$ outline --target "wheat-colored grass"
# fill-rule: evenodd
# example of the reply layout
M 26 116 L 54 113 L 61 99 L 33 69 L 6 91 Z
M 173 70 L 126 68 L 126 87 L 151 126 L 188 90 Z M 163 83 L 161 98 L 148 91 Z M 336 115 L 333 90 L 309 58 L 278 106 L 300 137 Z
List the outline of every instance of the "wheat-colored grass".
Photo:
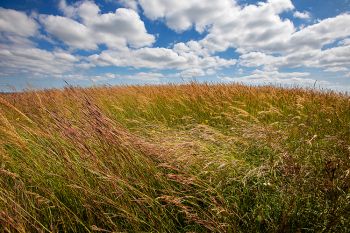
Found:
M 344 94 L 298 89 L 285 89 L 273 87 L 252 87 L 235 84 L 192 84 L 182 85 L 101 87 L 87 89 L 70 87 L 63 90 L 31 91 L 0 95 L 0 232 L 350 232 L 350 97 Z

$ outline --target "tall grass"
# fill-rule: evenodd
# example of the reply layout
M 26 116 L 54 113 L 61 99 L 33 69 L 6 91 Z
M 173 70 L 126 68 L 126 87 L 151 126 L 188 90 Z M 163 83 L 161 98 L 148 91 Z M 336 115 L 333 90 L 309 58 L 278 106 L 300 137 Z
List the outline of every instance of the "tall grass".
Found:
M 69 87 L 64 90 L 33 91 L 0 95 L 0 232 L 278 232 L 350 232 L 350 96 L 341 94 L 294 88 L 289 90 L 273 87 L 252 87 L 240 85 L 214 85 L 193 83 L 186 85 L 104 87 L 86 89 Z

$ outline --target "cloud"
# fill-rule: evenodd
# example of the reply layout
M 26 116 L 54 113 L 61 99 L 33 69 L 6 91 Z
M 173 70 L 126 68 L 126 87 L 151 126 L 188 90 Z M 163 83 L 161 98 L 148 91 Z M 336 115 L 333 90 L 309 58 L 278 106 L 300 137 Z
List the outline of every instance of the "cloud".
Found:
M 59 10 L 61 10 L 65 15 L 69 17 L 74 17 L 72 16 L 76 15 L 76 10 L 74 6 L 71 6 L 67 4 L 65 0 L 60 0 L 59 3 L 58 8 L 59 6 Z
M 280 80 L 283 79 L 289 79 L 305 77 L 310 75 L 310 73 L 306 72 L 285 72 L 273 71 L 255 70 L 250 75 L 241 77 L 242 78 L 253 80 L 255 79 L 270 80 L 272 81 L 276 79 Z
M 180 75 L 181 77 L 186 78 L 201 77 L 206 75 L 206 72 L 204 70 L 197 68 L 193 69 L 188 69 L 181 72 Z
M 147 17 L 153 20 L 164 19 L 167 26 L 172 29 L 179 32 L 189 29 L 194 25 L 196 30 L 199 32 L 203 32 L 208 27 L 218 25 L 229 21 L 242 11 L 235 1 L 229 0 L 216 1 L 214 5 L 212 0 L 196 0 L 180 1 L 158 0 L 139 0 L 139 3 Z M 275 14 L 279 14 L 286 10 L 292 9 L 294 8 L 290 0 L 270 0 L 266 3 L 262 3 L 260 2 L 257 8 L 261 8 L 268 9 Z M 247 9 L 252 10 L 254 9 L 254 5 L 249 5 Z M 260 20 L 265 18 L 259 18 Z
M 262 67 L 267 70 L 279 69 L 283 67 L 290 68 L 304 67 L 313 68 L 320 68 L 327 71 L 340 72 L 345 69 L 350 69 L 350 60 L 348 59 L 350 55 L 350 46 L 348 42 L 348 38 L 350 35 L 350 14 L 343 14 L 335 17 L 322 20 L 317 23 L 304 28 L 291 34 L 282 46 L 279 53 L 274 53 L 268 50 L 264 51 L 258 50 L 250 52 L 246 52 L 241 55 L 239 61 L 239 65 L 247 67 Z
M 140 5 L 143 9 L 146 16 L 153 20 L 163 19 L 170 28 L 176 31 L 186 30 L 194 26 L 198 33 L 207 30 L 205 38 L 201 40 L 175 44 L 174 50 L 179 53 L 194 54 L 200 56 L 208 56 L 217 52 L 225 51 L 229 48 L 234 48 L 238 52 L 242 54 L 240 58 L 240 65 L 251 67 L 264 66 L 264 69 L 273 69 L 285 66 L 300 67 L 305 66 L 322 67 L 339 65 L 347 63 L 342 61 L 331 54 L 340 53 L 335 50 L 324 51 L 322 47 L 350 36 L 350 14 L 344 14 L 331 18 L 322 20 L 315 24 L 297 30 L 289 19 L 283 19 L 278 15 L 284 12 L 293 10 L 294 6 L 290 0 L 271 0 L 241 7 L 234 1 L 221 1 L 213 7 L 212 2 L 191 0 L 186 2 L 161 0 L 139 0 Z M 295 11 L 293 16 L 305 19 L 311 17 L 311 13 Z M 347 44 L 347 39 L 342 42 Z
M 295 32 L 295 28 L 292 22 L 288 19 L 282 20 L 279 15 L 281 13 L 293 9 L 293 6 L 290 1 L 279 1 L 270 1 L 256 5 L 248 5 L 236 12 L 232 12 L 226 15 L 223 20 L 220 20 L 214 23 L 207 36 L 200 42 L 212 52 L 219 51 L 224 51 L 229 48 L 236 48 L 239 52 L 244 53 L 252 51 L 259 51 L 278 52 L 282 50 L 290 35 Z
M 345 46 L 340 46 L 327 49 L 323 50 L 298 51 L 277 56 L 267 54 L 259 52 L 253 52 L 242 55 L 239 60 L 239 65 L 247 67 L 263 67 L 267 70 L 271 70 L 283 68 L 298 68 L 302 67 L 315 68 L 320 68 L 326 71 L 339 72 L 350 69 L 350 60 L 348 59 L 350 55 L 350 45 Z
M 44 26 L 47 32 L 73 48 L 89 50 L 94 50 L 98 48 L 98 45 L 105 44 L 110 48 L 125 49 L 126 46 L 130 46 L 136 48 L 152 45 L 156 38 L 152 35 L 147 33 L 145 26 L 139 15 L 133 9 L 119 8 L 113 12 L 101 14 L 99 8 L 95 3 L 88 1 L 79 2 L 74 5 L 67 5 L 65 1 L 61 0 L 59 6 L 66 16 L 66 17 L 61 16 L 45 15 L 40 15 L 40 21 Z
M 343 72 L 348 71 L 348 69 L 344 67 L 330 67 L 332 68 L 328 68 L 324 69 L 324 71 L 329 72 Z
M 125 75 L 110 73 L 106 73 L 104 74 L 91 77 L 89 78 L 94 82 L 100 82 L 109 81 L 117 79 L 122 79 L 142 81 L 150 82 L 154 83 L 158 83 L 165 77 L 162 73 L 152 72 L 140 72 L 130 75 Z
M 92 35 L 92 32 L 84 25 L 67 17 L 48 15 L 41 15 L 40 20 L 49 34 L 53 35 L 57 38 L 62 41 L 67 45 L 74 48 L 89 50 L 97 49 L 98 47 L 95 39 Z
M 0 48 L 5 48 L 11 45 L 15 45 L 16 47 L 20 48 L 32 47 L 33 43 L 30 38 L 38 36 L 38 32 L 39 26 L 35 20 L 31 17 L 22 12 L 17 11 L 9 9 L 1 8 L 0 6 Z
M 37 32 L 38 28 L 38 26 L 34 19 L 31 18 L 25 14 L 25 13 L 9 9 L 7 9 L 0 7 L 0 31 L 3 33 L 8 33 L 19 36 L 26 37 L 34 36 Z
M 225 12 L 229 9 L 235 8 L 235 2 L 230 0 L 225 0 L 217 1 L 213 4 L 212 0 L 194 0 L 180 1 L 158 0 L 139 0 L 139 3 L 143 10 L 145 15 L 149 18 L 153 20 L 160 19 L 164 19 L 167 26 L 176 31 L 180 32 L 189 29 L 194 24 L 197 31 L 202 32 L 208 26 L 217 19 L 223 16 Z
M 210 0 L 169 1 L 165 0 L 139 0 L 139 6 L 150 20 L 161 20 L 170 28 L 179 33 L 192 28 L 205 36 L 202 40 L 176 43 L 172 48 L 141 48 L 120 50 L 113 48 L 88 57 L 89 66 L 124 66 L 136 68 L 149 68 L 159 70 L 175 69 L 179 71 L 178 75 L 183 78 L 200 77 L 216 74 L 216 70 L 231 67 L 236 63 L 236 59 L 224 59 L 214 55 L 218 52 L 225 51 L 229 48 L 233 48 L 240 54 L 239 63 L 241 67 L 259 68 L 249 74 L 239 77 L 224 77 L 223 80 L 238 81 L 255 84 L 274 84 L 308 86 L 312 87 L 316 80 L 308 72 L 280 72 L 282 68 L 296 68 L 301 67 L 316 68 L 332 73 L 346 72 L 350 69 L 349 56 L 350 17 L 347 13 L 319 21 L 314 24 L 299 29 L 295 28 L 293 22 L 283 18 L 279 15 L 285 12 L 294 10 L 294 18 L 309 19 L 312 15 L 308 12 L 300 12 L 296 10 L 290 0 L 271 0 L 243 6 L 238 5 L 236 1 L 227 0 L 217 1 L 214 6 Z M 84 8 L 77 3 L 74 8 L 72 18 L 78 20 L 87 27 L 98 31 L 104 26 L 92 27 L 100 22 L 95 16 L 100 15 L 99 10 L 91 5 Z M 319 81 L 319 85 L 338 89 L 347 88 L 327 81 Z M 138 9 L 135 1 L 127 1 L 131 4 L 127 8 Z M 142 79 L 149 79 L 147 74 L 137 76 Z M 113 30 L 106 26 L 106 31 Z
M 234 59 L 224 59 L 217 56 L 208 56 L 202 57 L 192 53 L 178 53 L 176 50 L 167 48 L 156 48 L 142 48 L 134 50 L 130 49 L 125 51 L 118 51 L 108 50 L 104 51 L 99 54 L 91 55 L 89 58 L 90 62 L 99 66 L 128 66 L 136 68 L 170 69 L 183 70 L 191 68 L 191 69 L 195 68 L 206 69 L 212 68 L 217 69 L 234 65 L 237 61 Z
M 285 39 L 295 31 L 293 23 L 288 20 L 283 20 L 278 16 L 283 12 L 294 9 L 293 3 L 289 0 L 270 0 L 266 2 L 260 2 L 256 5 L 247 5 L 244 7 L 239 6 L 235 1 L 229 0 L 222 0 L 212 4 L 212 0 L 190 0 L 185 2 L 181 1 L 155 0 L 139 0 L 140 5 L 144 11 L 145 15 L 152 20 L 163 19 L 167 26 L 178 32 L 190 29 L 193 25 L 197 31 L 201 33 L 206 30 L 209 34 L 200 43 L 209 51 L 213 53 L 217 51 L 224 51 L 231 47 L 246 51 L 247 50 L 251 51 L 259 48 L 273 50 L 274 48 L 278 49 Z
M 243 76 L 237 77 L 232 77 L 228 76 L 220 77 L 221 81 L 226 82 L 234 82 L 246 84 L 251 85 L 277 85 L 285 87 L 300 87 L 325 90 L 350 91 L 350 85 L 337 82 L 333 81 L 323 80 L 316 78 L 311 74 L 306 72 L 286 72 L 272 71 L 254 70 L 251 74 Z
M 191 41 L 189 41 L 185 43 L 182 42 L 174 44 L 173 48 L 174 50 L 175 51 L 181 55 L 184 54 L 193 54 L 193 55 L 205 57 L 206 56 L 210 56 L 210 55 L 207 49 L 201 44 L 197 41 L 189 40 Z
M 64 51 L 60 50 L 48 51 L 43 49 L 35 48 L 36 44 L 30 38 L 40 38 L 39 26 L 35 19 L 22 12 L 1 8 L 0 9 L 0 64 L 1 76 L 6 77 L 23 75 L 32 77 L 46 75 L 53 75 L 62 73 L 73 70 L 75 63 L 79 62 L 80 59 Z
M 44 50 L 36 48 L 21 48 L 11 47 L 13 48 L 0 49 L 1 58 L 0 61 L 0 69 L 2 72 L 2 76 L 11 76 L 26 75 L 31 77 L 36 76 L 50 75 L 61 74 L 73 70 L 75 63 L 79 62 L 79 58 L 76 57 L 64 51 L 55 51 L 51 52 Z
M 286 68 L 303 68 L 316 69 L 330 75 L 346 75 L 350 69 L 350 13 L 345 13 L 322 20 L 307 26 L 296 28 L 292 20 L 282 16 L 286 11 L 295 18 L 307 20 L 311 18 L 311 12 L 297 10 L 291 0 L 266 0 L 251 4 L 241 4 L 236 0 L 217 0 L 214 5 L 212 0 L 191 0 L 183 1 L 161 0 L 115 0 L 117 6 L 125 6 L 110 12 L 103 12 L 95 2 L 90 0 L 83 0 L 68 4 L 65 0 L 60 0 L 58 5 L 61 15 L 46 15 L 42 14 L 29 16 L 25 13 L 0 7 L 0 66 L 3 77 L 17 74 L 62 76 L 76 78 L 82 77 L 75 74 L 82 69 L 99 69 L 106 66 L 129 67 L 136 69 L 149 68 L 152 72 L 139 72 L 135 77 L 124 75 L 123 79 L 158 81 L 169 77 L 161 74 L 161 70 L 166 70 L 184 78 L 214 76 L 219 70 L 231 68 L 235 66 L 242 71 L 240 79 L 252 82 L 311 83 L 315 81 L 308 72 L 280 72 Z M 176 42 L 172 41 L 174 45 L 167 47 L 153 47 L 156 37 L 148 32 L 139 14 L 142 14 L 151 20 L 158 20 L 177 33 L 180 38 L 185 30 L 196 30 L 202 39 Z M 109 73 L 95 77 L 96 81 L 123 78 L 120 75 Z M 229 49 L 233 49 L 239 58 L 231 59 L 219 57 Z M 42 40 L 52 44 L 53 49 L 49 51 L 39 45 Z M 81 53 L 75 49 L 88 50 L 90 55 L 76 55 Z M 58 48 L 63 44 L 67 45 L 69 52 Z M 236 77 L 225 77 L 221 79 L 236 80 Z
M 261 66 L 270 67 L 278 67 L 278 66 L 282 61 L 280 57 L 278 57 L 270 55 L 260 52 L 249 52 L 251 53 L 247 53 L 240 56 L 239 63 L 241 66 L 250 67 L 257 67 Z
M 302 51 L 306 49 L 320 49 L 324 46 L 331 43 L 335 42 L 337 40 L 343 39 L 350 36 L 350 14 L 346 13 L 347 14 L 342 14 L 335 17 L 322 20 L 317 23 L 304 28 L 296 32 L 291 35 L 288 44 L 288 49 L 293 50 L 297 50 Z
M 105 2 L 112 3 L 118 3 L 122 6 L 126 8 L 134 9 L 132 10 L 138 11 L 138 0 L 104 0 Z
M 137 11 L 138 9 L 138 2 L 135 0 L 118 0 L 118 2 L 124 6 L 124 7 L 133 9 L 133 10 Z
M 254 70 L 251 74 L 243 76 L 235 77 L 231 77 L 227 76 L 221 77 L 222 81 L 243 83 L 253 85 L 277 85 L 307 87 L 313 86 L 317 80 L 310 78 L 305 78 L 310 76 L 310 73 L 304 72 L 284 72 L 274 71 Z M 328 82 L 321 82 L 325 84 Z
M 343 40 L 338 43 L 340 45 L 350 45 L 350 38 L 347 38 Z
M 304 11 L 305 12 L 295 11 L 293 15 L 295 18 L 304 19 L 310 19 L 311 17 L 311 16 L 310 12 Z

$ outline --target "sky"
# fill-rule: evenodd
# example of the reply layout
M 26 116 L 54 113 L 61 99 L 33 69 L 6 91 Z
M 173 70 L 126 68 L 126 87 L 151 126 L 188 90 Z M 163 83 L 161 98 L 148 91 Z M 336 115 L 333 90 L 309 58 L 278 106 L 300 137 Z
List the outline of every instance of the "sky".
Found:
M 59 88 L 68 84 L 82 86 L 109 85 L 182 83 L 191 81 L 217 83 L 237 82 L 252 85 L 268 85 L 310 87 L 350 92 L 350 0 L 210 0 L 84 0 L 80 1 L 60 0 L 0 0 L 0 91 L 8 91 L 28 89 Z

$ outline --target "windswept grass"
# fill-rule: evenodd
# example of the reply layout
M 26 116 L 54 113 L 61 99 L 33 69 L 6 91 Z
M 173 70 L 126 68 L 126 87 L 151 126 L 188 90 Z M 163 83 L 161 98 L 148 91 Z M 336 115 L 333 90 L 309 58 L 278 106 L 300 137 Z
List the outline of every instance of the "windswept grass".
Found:
M 185 85 L 110 87 L 85 89 L 77 88 L 7 94 L 0 95 L 0 232 L 350 232 L 350 96 L 329 92 L 322 93 L 310 90 L 231 85 L 190 84 Z

